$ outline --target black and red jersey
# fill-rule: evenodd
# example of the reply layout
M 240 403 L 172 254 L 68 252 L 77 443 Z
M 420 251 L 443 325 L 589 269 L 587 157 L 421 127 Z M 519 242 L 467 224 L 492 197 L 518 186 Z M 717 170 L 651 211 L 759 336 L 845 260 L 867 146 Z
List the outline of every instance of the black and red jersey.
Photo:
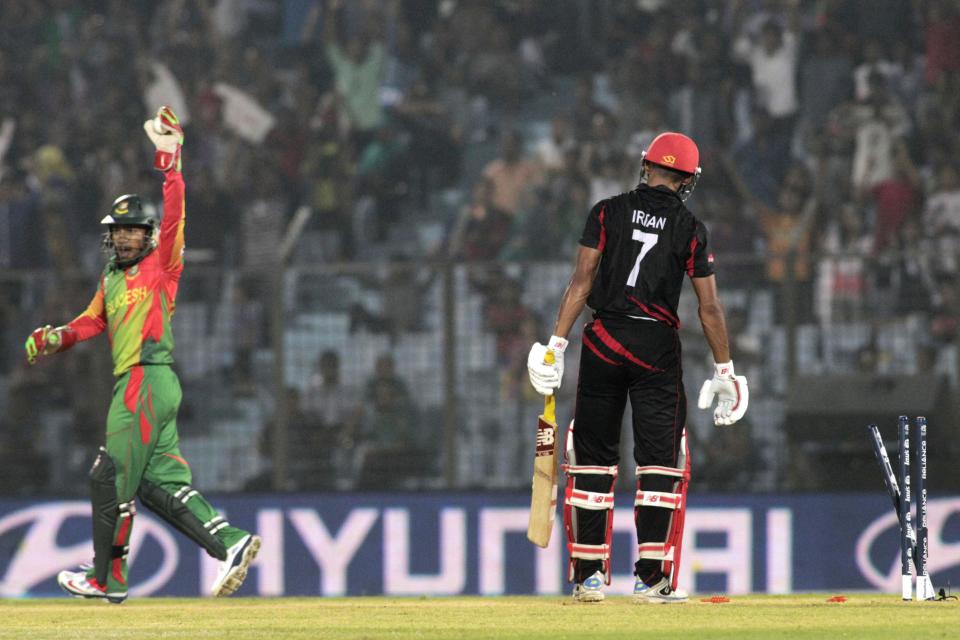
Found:
M 709 250 L 706 227 L 687 208 L 677 194 L 664 187 L 651 187 L 641 184 L 637 189 L 599 202 L 591 209 L 580 241 L 581 245 L 602 251 L 602 259 L 587 304 L 601 316 L 605 314 L 651 318 L 679 328 L 677 309 L 685 275 L 691 277 L 705 277 L 713 274 L 713 257 Z

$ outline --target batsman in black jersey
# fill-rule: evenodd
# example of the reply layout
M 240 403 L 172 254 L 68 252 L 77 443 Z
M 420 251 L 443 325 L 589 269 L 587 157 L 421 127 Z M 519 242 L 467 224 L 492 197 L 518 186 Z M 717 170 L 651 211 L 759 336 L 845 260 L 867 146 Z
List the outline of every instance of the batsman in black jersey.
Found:
M 734 375 L 723 311 L 718 297 L 706 227 L 684 205 L 700 174 L 698 148 L 689 137 L 668 131 L 655 138 L 643 156 L 640 185 L 633 191 L 598 202 L 590 212 L 580 242 L 576 267 L 562 300 L 553 335 L 547 345 L 534 344 L 528 359 L 529 379 L 540 394 L 551 395 L 561 384 L 566 337 L 586 303 L 595 314 L 583 331 L 575 416 L 567 435 L 567 485 L 564 498 L 564 519 L 571 561 L 569 580 L 575 582 L 574 600 L 585 602 L 602 602 L 604 585 L 609 583 L 615 482 L 619 460 L 620 425 L 628 396 L 632 411 L 637 481 L 635 516 L 639 547 L 634 594 L 636 602 L 685 602 L 687 593 L 676 589 L 690 466 L 685 434 L 686 400 L 683 384 L 677 308 L 685 276 L 690 278 L 699 301 L 699 317 L 716 364 L 715 376 L 701 388 L 698 406 L 709 409 L 716 395 L 715 425 L 732 425 L 744 415 L 749 401 L 746 378 Z M 547 350 L 554 353 L 554 364 L 544 363 Z

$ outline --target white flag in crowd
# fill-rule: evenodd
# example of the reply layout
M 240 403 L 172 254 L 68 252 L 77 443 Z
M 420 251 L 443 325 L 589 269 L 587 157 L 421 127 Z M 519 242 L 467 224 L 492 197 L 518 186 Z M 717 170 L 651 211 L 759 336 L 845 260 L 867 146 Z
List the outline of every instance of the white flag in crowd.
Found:
M 225 125 L 236 133 L 243 139 L 255 144 L 261 144 L 275 124 L 275 118 L 265 109 L 249 94 L 234 86 L 223 83 L 217 83 L 214 87 L 214 91 L 223 101 L 223 118 Z
M 170 106 L 182 124 L 187 125 L 191 119 L 186 99 L 178 81 L 168 67 L 157 61 L 151 61 L 150 65 L 154 78 L 144 91 L 144 100 L 147 113 L 153 113 L 159 105 L 166 105 Z

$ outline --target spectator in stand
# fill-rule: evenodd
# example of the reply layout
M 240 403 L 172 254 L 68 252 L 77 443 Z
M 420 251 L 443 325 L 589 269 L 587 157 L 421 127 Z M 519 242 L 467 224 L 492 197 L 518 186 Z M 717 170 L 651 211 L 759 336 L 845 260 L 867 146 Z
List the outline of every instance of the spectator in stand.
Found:
M 937 271 L 943 273 L 955 273 L 960 267 L 960 176 L 955 166 L 951 164 L 944 164 L 938 168 L 936 186 L 928 198 L 923 214 L 923 227 L 933 240 L 936 247 L 935 253 L 936 257 Z
M 505 401 L 518 401 L 524 404 L 542 405 L 542 398 L 528 383 L 528 373 L 527 368 L 528 346 L 532 339 L 535 343 L 542 332 L 542 324 L 539 318 L 532 313 L 523 318 L 506 346 L 506 361 L 501 370 L 501 399 Z
M 590 202 L 596 202 L 629 191 L 631 184 L 635 179 L 635 165 L 628 163 L 626 154 L 620 153 L 614 153 L 607 156 L 594 156 L 589 169 L 586 173 L 591 176 L 590 181 L 590 193 L 589 198 Z
M 416 448 L 420 442 L 416 428 L 415 409 L 408 385 L 396 374 L 394 357 L 390 354 L 382 354 L 377 359 L 373 376 L 366 383 L 365 396 L 368 402 L 362 404 L 363 413 L 361 430 L 363 434 L 363 441 L 378 447 L 390 447 L 396 449 Z
M 339 126 L 339 108 L 334 94 L 327 94 L 321 98 L 317 113 L 313 116 L 304 159 L 300 170 L 305 192 L 304 201 L 314 209 L 313 227 L 336 234 L 338 241 L 335 258 L 349 259 L 356 255 L 351 202 L 353 197 L 355 164 L 352 145 Z
M 508 114 L 516 113 L 519 108 L 523 86 L 522 64 L 512 47 L 508 28 L 497 21 L 491 21 L 490 26 L 492 30 L 487 34 L 485 46 L 472 56 L 468 68 L 467 85 L 475 92 L 485 96 L 499 109 Z
M 406 334 L 422 330 L 427 304 L 426 295 L 438 271 L 432 267 L 408 261 L 402 254 L 390 255 L 385 274 L 381 269 L 379 277 L 366 279 L 366 284 L 379 293 L 380 302 L 376 310 L 369 309 L 360 302 L 354 303 L 350 309 L 350 332 L 363 328 L 374 333 L 388 333 L 394 342 Z
M 809 133 L 805 140 L 806 155 L 803 161 L 813 181 L 813 190 L 824 211 L 836 210 L 853 199 L 850 182 L 851 170 L 850 150 L 853 145 L 852 136 L 836 123 L 832 115 L 825 128 Z
M 722 248 L 724 256 L 737 256 L 742 261 L 732 263 L 725 260 L 723 264 L 724 286 L 728 283 L 747 284 L 756 284 L 763 280 L 763 274 L 758 272 L 757 263 L 748 258 L 755 253 L 761 232 L 755 219 L 747 215 L 735 196 L 728 191 L 718 187 L 706 188 L 698 186 L 697 198 L 698 207 L 704 220 L 708 222 L 709 226 L 711 245 Z
M 937 303 L 934 308 L 929 323 L 929 334 L 934 343 L 941 349 L 954 345 L 955 346 L 960 335 L 960 293 L 954 275 L 940 279 L 938 286 Z M 960 354 L 955 353 L 955 358 L 960 358 Z
M 329 4 L 328 13 L 324 17 L 324 40 L 326 44 L 326 58 L 334 74 L 334 88 L 343 101 L 359 150 L 374 138 L 376 131 L 384 124 L 384 114 L 380 98 L 380 91 L 385 72 L 386 56 L 383 42 L 375 38 L 371 28 L 349 38 L 345 44 L 341 44 L 337 23 L 344 3 L 340 0 L 334 0 Z
M 485 328 L 495 334 L 497 343 L 497 363 L 502 366 L 507 366 L 515 350 L 520 347 L 516 342 L 517 329 L 534 315 L 533 311 L 522 302 L 522 287 L 519 281 L 496 272 L 488 281 L 487 298 L 483 311 Z
M 893 43 L 892 56 L 892 61 L 894 65 L 894 71 L 890 79 L 890 86 L 900 101 L 910 107 L 911 112 L 915 111 L 916 103 L 922 98 L 925 87 L 925 69 L 923 57 L 905 40 L 899 40 Z
M 569 180 L 558 177 L 540 191 L 540 197 L 531 209 L 523 213 L 516 221 L 505 251 L 501 254 L 504 258 L 514 260 L 553 260 L 561 248 L 575 246 L 582 231 L 583 211 L 589 211 L 591 204 L 589 184 L 577 179 Z
M 866 316 L 865 302 L 869 278 L 870 258 L 874 251 L 873 239 L 865 227 L 864 216 L 855 204 L 849 202 L 838 211 L 838 215 L 827 220 L 819 248 L 822 254 L 818 263 L 816 301 L 818 319 L 822 325 L 827 326 L 834 322 L 849 322 L 861 320 Z
M 454 122 L 447 108 L 436 96 L 432 85 L 425 80 L 418 80 L 413 84 L 407 97 L 394 106 L 392 114 L 398 125 L 404 130 L 410 141 L 408 158 L 414 169 L 418 204 L 423 207 L 428 206 L 428 195 L 440 188 L 456 184 L 461 176 L 465 132 L 462 127 Z
M 930 241 L 922 235 L 919 219 L 911 218 L 904 221 L 899 234 L 895 237 L 895 243 L 879 255 L 879 267 L 876 271 L 880 287 L 887 289 L 892 295 L 893 303 L 886 307 L 893 307 L 898 315 L 907 316 L 929 312 L 937 303 L 939 293 L 936 278 L 937 272 L 935 250 Z
M 636 115 L 636 127 L 631 136 L 625 151 L 633 163 L 634 168 L 640 164 L 642 153 L 659 133 L 676 128 L 669 124 L 666 115 L 666 109 L 655 101 L 643 108 L 640 113 Z
M 549 135 L 537 141 L 534 148 L 534 157 L 548 176 L 563 171 L 568 152 L 576 147 L 576 141 L 573 135 L 570 119 L 564 116 L 555 116 L 551 121 L 550 131 Z
M 855 88 L 855 99 L 860 102 L 865 102 L 870 98 L 874 87 L 879 81 L 872 76 L 877 75 L 884 81 L 891 79 L 897 72 L 897 66 L 888 59 L 882 43 L 875 39 L 870 39 L 863 44 L 862 53 L 862 62 L 854 69 L 853 76 Z
M 673 122 L 677 123 L 677 128 L 697 141 L 702 153 L 708 157 L 721 147 L 721 142 L 725 137 L 724 132 L 732 130 L 734 126 L 731 99 L 731 87 L 729 81 L 722 81 L 719 85 L 712 83 L 701 62 L 696 60 L 692 60 L 687 63 L 686 74 L 686 81 L 670 98 L 670 108 Z
M 20 241 L 20 238 L 43 238 L 44 234 L 42 218 L 36 214 L 37 198 L 29 192 L 22 174 L 19 170 L 0 178 L 0 268 L 7 269 L 39 268 L 47 265 L 45 243 L 28 243 Z M 6 298 L 5 302 L 13 302 L 13 297 L 0 296 Z M 13 283 L 5 283 L 3 287 L 13 287 Z
M 586 174 L 598 180 L 613 178 L 619 186 L 621 176 L 616 176 L 624 159 L 624 151 L 622 141 L 618 135 L 618 123 L 612 115 L 602 112 L 594 115 L 589 134 L 581 143 L 579 162 L 581 170 Z M 598 199 L 606 198 L 611 192 L 607 192 Z M 615 165 L 616 169 L 610 172 L 611 165 Z
M 491 182 L 493 190 L 492 201 L 497 208 L 512 217 L 528 203 L 530 191 L 542 183 L 542 172 L 535 162 L 525 156 L 523 136 L 517 131 L 510 131 L 503 137 L 501 156 L 487 164 L 482 173 L 484 177 Z
M 946 80 L 948 76 L 957 74 L 960 70 L 960 11 L 955 4 L 945 0 L 933 0 L 926 4 L 926 23 L 924 29 L 926 52 L 926 80 L 929 86 L 937 86 Z
M 857 197 L 865 200 L 876 186 L 892 177 L 896 166 L 895 142 L 909 131 L 911 124 L 908 113 L 888 88 L 886 79 L 878 72 L 870 76 L 870 91 L 868 99 L 851 106 L 848 112 L 848 121 L 855 131 L 855 145 L 851 181 Z
M 497 206 L 494 201 L 494 187 L 491 179 L 481 178 L 474 186 L 471 202 L 465 205 L 452 233 L 448 250 L 451 257 L 469 260 L 488 260 L 496 258 L 506 244 L 513 218 Z
M 871 194 L 875 209 L 874 240 L 875 249 L 882 249 L 888 245 L 899 231 L 904 219 L 919 215 L 922 192 L 921 177 L 911 158 L 904 139 L 898 139 L 894 142 L 893 155 L 893 171 L 890 176 L 874 185 Z
M 235 230 L 223 228 L 224 211 L 233 212 L 237 206 L 232 194 L 220 188 L 210 168 L 199 168 L 192 174 L 190 204 L 191 229 L 190 244 L 187 250 L 191 261 L 205 262 L 221 265 L 225 264 L 225 251 L 228 242 L 235 239 Z M 209 295 L 214 299 L 216 294 L 210 290 Z
M 573 129 L 573 135 L 576 140 L 583 140 L 588 138 L 592 129 L 595 115 L 599 113 L 608 113 L 606 109 L 596 102 L 594 98 L 593 77 L 589 74 L 582 74 L 577 76 L 574 87 L 573 102 L 569 114 Z
M 767 205 L 776 205 L 780 186 L 790 164 L 789 140 L 775 131 L 774 122 L 767 113 L 760 109 L 755 109 L 753 113 L 753 131 L 751 139 L 733 149 L 733 159 L 750 192 Z
M 353 213 L 353 228 L 357 254 L 365 255 L 371 243 L 385 243 L 388 239 L 391 223 L 397 219 L 410 190 L 408 167 L 409 163 L 409 138 L 390 122 L 379 128 L 372 139 L 359 151 L 355 169 L 359 197 Z
M 256 392 L 255 352 L 261 346 L 263 321 L 265 316 L 265 308 L 270 301 L 262 294 L 266 285 L 260 275 L 252 275 L 234 282 L 229 292 L 229 305 L 224 307 L 231 316 L 225 324 L 234 328 L 230 334 L 234 355 L 234 362 L 227 368 L 226 376 L 232 384 L 234 394 L 241 396 L 253 396 Z
M 381 99 L 386 106 L 394 106 L 404 102 L 408 97 L 416 84 L 423 81 L 414 33 L 408 21 L 397 15 L 396 27 L 391 31 L 387 44 L 386 56 L 382 86 L 380 91 Z M 390 11 L 394 10 L 399 3 L 392 3 L 387 7 Z
M 243 265 L 252 276 L 260 279 L 260 287 L 250 292 L 253 296 L 266 295 L 268 291 L 266 280 L 270 271 L 277 266 L 278 255 L 277 251 L 286 226 L 286 204 L 279 175 L 276 167 L 271 167 L 259 173 L 257 180 L 253 182 L 253 193 L 249 194 L 240 214 L 242 239 Z
M 774 131 L 779 135 L 790 138 L 798 105 L 796 82 L 799 43 L 797 29 L 799 19 L 794 5 L 790 26 L 785 29 L 774 19 L 767 20 L 762 26 L 759 33 L 744 33 L 734 42 L 734 55 L 750 66 L 754 91 L 755 104 L 771 118 Z
M 836 33 L 822 28 L 814 37 L 814 48 L 812 54 L 802 62 L 800 72 L 800 114 L 803 132 L 816 132 L 822 130 L 832 109 L 851 98 L 853 67 L 850 57 L 838 44 Z
M 812 231 L 818 207 L 809 187 L 809 178 L 804 167 L 798 164 L 793 165 L 785 177 L 779 192 L 776 206 L 770 207 L 752 193 L 729 158 L 723 157 L 722 161 L 732 184 L 757 220 L 766 238 L 766 274 L 768 280 L 780 286 L 776 289 L 775 317 L 779 323 L 787 319 L 788 305 L 792 305 L 796 321 L 802 323 L 812 318 L 812 276 L 811 255 Z
M 325 350 L 319 357 L 299 405 L 305 424 L 296 430 L 294 435 L 301 439 L 297 446 L 291 448 L 295 458 L 312 481 L 305 484 L 303 488 L 331 488 L 335 484 L 329 479 L 350 478 L 356 473 L 351 467 L 348 453 L 357 444 L 359 420 L 362 414 L 359 396 L 355 389 L 343 383 L 341 379 L 339 354 L 332 350 Z M 316 486 L 326 478 L 329 487 Z
M 671 21 L 667 13 L 661 12 L 644 21 L 645 32 L 639 38 L 630 33 L 630 45 L 623 54 L 618 53 L 611 63 L 617 84 L 621 87 L 622 98 L 625 104 L 648 104 L 651 99 L 651 87 L 669 87 L 676 83 L 677 70 L 682 68 L 682 58 L 671 49 L 672 29 Z M 635 115 L 627 112 L 627 116 Z

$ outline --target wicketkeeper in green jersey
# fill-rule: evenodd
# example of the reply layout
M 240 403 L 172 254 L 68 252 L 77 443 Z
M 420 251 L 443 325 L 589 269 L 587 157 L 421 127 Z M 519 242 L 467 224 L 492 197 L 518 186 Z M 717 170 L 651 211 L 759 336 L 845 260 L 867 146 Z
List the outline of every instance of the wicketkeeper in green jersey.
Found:
M 44 326 L 34 331 L 26 342 L 27 358 L 31 364 L 39 357 L 62 351 L 106 331 L 111 345 L 116 381 L 108 415 L 105 442 L 90 472 L 93 525 L 94 562 L 91 568 L 60 572 L 57 583 L 69 594 L 86 598 L 104 598 L 118 604 L 127 597 L 127 559 L 130 537 L 136 511 L 134 498 L 221 561 L 211 592 L 215 596 L 230 595 L 240 587 L 261 544 L 259 537 L 232 526 L 191 486 L 191 471 L 179 448 L 176 418 L 182 395 L 178 377 L 171 368 L 173 345 L 171 323 L 183 261 L 185 209 L 181 163 L 182 127 L 170 107 L 161 107 L 155 117 L 144 123 L 144 129 L 156 148 L 154 167 L 164 173 L 162 222 L 143 210 L 138 195 L 119 196 L 101 223 L 107 225 L 104 244 L 112 256 L 102 272 L 94 298 L 83 313 L 63 327 Z

